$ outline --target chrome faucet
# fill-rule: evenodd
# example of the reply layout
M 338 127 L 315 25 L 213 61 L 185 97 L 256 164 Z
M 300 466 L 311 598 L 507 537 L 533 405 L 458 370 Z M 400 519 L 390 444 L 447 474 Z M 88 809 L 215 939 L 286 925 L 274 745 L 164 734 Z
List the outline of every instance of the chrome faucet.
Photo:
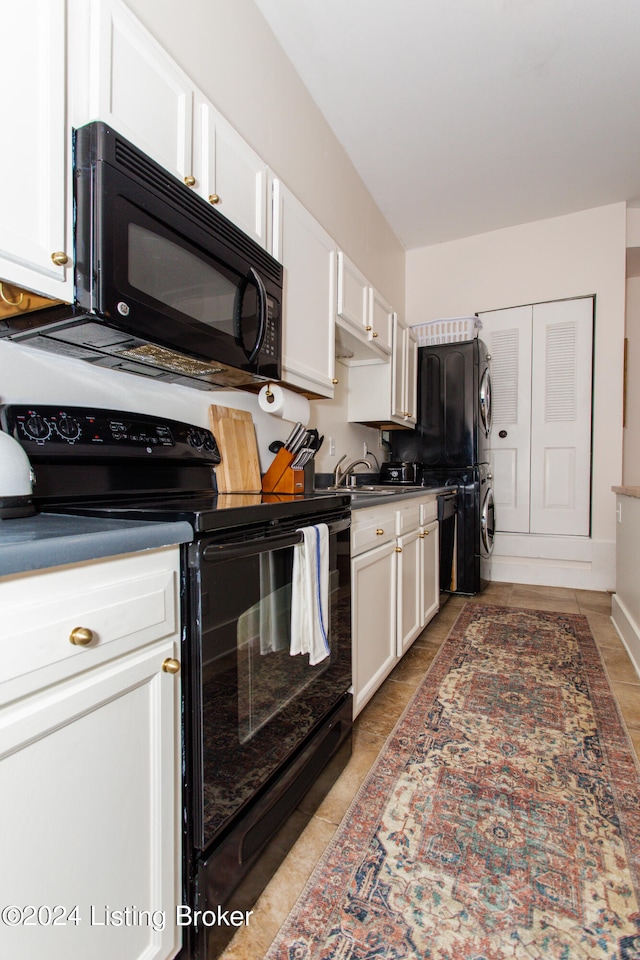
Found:
M 351 474 L 354 468 L 359 465 L 364 465 L 371 468 L 371 463 L 365 459 L 359 459 L 354 461 L 347 466 L 341 474 L 340 469 L 340 464 L 347 458 L 344 454 L 336 464 L 333 475 L 334 477 L 334 482 L 333 486 L 336 487 L 343 485 Z

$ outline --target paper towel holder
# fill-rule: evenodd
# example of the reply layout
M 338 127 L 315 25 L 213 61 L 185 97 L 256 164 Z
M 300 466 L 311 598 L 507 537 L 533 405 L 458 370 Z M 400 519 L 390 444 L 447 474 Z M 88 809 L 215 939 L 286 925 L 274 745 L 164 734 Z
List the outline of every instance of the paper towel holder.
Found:
M 268 383 L 265 391 L 264 396 L 268 403 L 273 403 L 275 398 L 272 390 L 271 389 L 270 383 Z

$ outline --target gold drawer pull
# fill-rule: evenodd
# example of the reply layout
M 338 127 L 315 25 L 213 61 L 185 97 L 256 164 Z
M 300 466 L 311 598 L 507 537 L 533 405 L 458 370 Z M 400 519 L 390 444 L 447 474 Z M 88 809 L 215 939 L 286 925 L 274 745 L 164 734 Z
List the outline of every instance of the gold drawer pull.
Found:
M 196 178 L 192 175 L 188 175 L 184 177 L 184 182 L 188 187 L 192 187 L 195 186 L 196 182 Z
M 172 674 L 176 674 L 180 671 L 181 663 L 176 659 L 172 658 L 168 658 L 164 660 L 162 666 L 162 670 L 167 673 Z
M 384 534 L 384 530 L 380 528 L 379 528 L 377 529 L 376 530 L 376 535 L 379 536 Z
M 75 645 L 85 646 L 91 643 L 94 638 L 93 632 L 89 628 L 77 627 L 70 632 L 69 641 Z
M 401 553 L 403 552 L 403 548 L 396 546 L 395 551 L 397 553 Z
M 219 203 L 220 202 L 220 198 L 218 194 L 214 193 L 214 194 L 209 195 L 209 200 L 210 204 L 215 205 Z
M 60 266 L 66 265 L 68 262 L 68 257 L 66 253 L 62 251 L 56 251 L 51 254 L 51 259 L 54 264 Z

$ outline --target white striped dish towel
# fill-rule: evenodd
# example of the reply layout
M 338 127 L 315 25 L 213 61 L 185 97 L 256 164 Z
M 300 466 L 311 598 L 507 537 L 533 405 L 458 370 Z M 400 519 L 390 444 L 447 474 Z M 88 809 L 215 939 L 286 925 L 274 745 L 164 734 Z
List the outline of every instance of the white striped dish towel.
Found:
M 290 655 L 309 654 L 309 665 L 317 664 L 330 655 L 328 636 L 329 558 L 328 553 L 329 537 L 327 524 L 318 524 L 300 529 L 304 541 L 294 547 L 291 607 L 291 636 Z

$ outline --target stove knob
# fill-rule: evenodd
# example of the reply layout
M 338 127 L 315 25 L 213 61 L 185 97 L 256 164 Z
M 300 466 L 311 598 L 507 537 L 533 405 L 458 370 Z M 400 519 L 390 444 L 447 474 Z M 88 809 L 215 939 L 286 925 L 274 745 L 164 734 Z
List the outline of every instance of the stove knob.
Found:
M 38 440 L 45 440 L 50 436 L 51 432 L 50 424 L 41 416 L 37 414 L 32 414 L 26 421 L 24 425 L 24 429 L 26 433 L 30 438 Z
M 57 422 L 56 427 L 58 434 L 66 440 L 71 441 L 79 438 L 81 430 L 79 422 L 72 417 L 63 414 Z

